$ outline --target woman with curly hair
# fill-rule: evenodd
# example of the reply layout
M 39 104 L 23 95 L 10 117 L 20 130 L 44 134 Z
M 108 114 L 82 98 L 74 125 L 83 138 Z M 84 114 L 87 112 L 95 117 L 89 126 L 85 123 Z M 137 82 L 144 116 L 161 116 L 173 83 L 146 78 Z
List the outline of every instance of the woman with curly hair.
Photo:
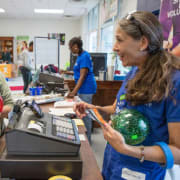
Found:
M 111 114 L 120 112 L 124 108 L 137 110 L 144 115 L 148 119 L 150 127 L 150 132 L 143 142 L 135 146 L 130 145 L 126 143 L 124 137 L 118 132 L 111 127 L 111 121 L 102 126 L 104 137 L 109 143 L 107 143 L 104 155 L 104 160 L 102 174 L 105 180 L 133 179 L 160 180 L 164 179 L 167 168 L 172 168 L 174 163 L 179 164 L 180 162 L 180 88 L 180 59 L 162 49 L 163 39 L 161 26 L 157 18 L 150 12 L 139 11 L 127 15 L 126 17 L 119 21 L 115 35 L 116 41 L 113 49 L 119 56 L 123 66 L 133 66 L 132 70 L 128 74 L 119 91 L 116 100 L 112 106 L 101 107 L 88 104 L 83 102 L 75 105 L 74 109 L 79 117 L 85 117 L 87 108 L 96 108 L 107 113 Z
M 93 65 L 91 57 L 89 53 L 83 49 L 83 42 L 81 39 L 81 37 L 73 37 L 69 42 L 69 48 L 73 56 L 77 56 L 77 58 L 73 68 L 75 83 L 76 84 L 74 88 L 67 96 L 67 98 L 72 98 L 77 94 L 81 100 L 85 101 L 87 103 L 92 103 L 92 100 L 93 96 L 96 92 L 97 86 L 95 78 L 93 72 Z M 91 138 L 92 122 L 91 118 L 87 117 L 85 117 L 84 116 L 83 121 L 87 130 L 87 134 L 86 132 L 89 141 L 91 144 Z

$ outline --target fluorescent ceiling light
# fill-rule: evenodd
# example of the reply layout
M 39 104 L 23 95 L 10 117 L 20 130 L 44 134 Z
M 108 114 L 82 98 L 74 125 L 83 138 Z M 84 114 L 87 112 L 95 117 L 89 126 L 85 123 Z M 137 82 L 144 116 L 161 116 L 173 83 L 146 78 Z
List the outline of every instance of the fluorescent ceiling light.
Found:
M 5 13 L 5 10 L 2 8 L 0 8 L 0 13 Z
M 64 12 L 64 10 L 62 9 L 34 9 L 34 12 L 37 13 L 41 13 L 54 14 L 63 14 Z

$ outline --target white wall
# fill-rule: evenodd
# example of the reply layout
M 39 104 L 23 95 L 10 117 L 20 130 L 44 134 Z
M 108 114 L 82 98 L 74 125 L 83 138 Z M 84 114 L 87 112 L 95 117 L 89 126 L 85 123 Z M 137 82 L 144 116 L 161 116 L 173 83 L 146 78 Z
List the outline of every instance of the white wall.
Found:
M 14 37 L 22 35 L 26 36 L 26 35 L 31 37 L 29 38 L 33 38 L 36 36 L 47 37 L 48 33 L 64 33 L 66 34 L 65 39 L 65 45 L 61 46 L 60 51 L 60 68 L 64 68 L 65 63 L 69 60 L 69 56 L 70 54 L 68 46 L 68 41 L 74 36 L 80 36 L 81 29 L 80 24 L 80 20 L 41 20 L 23 19 L 19 20 L 15 19 L 0 19 L 0 36 L 14 36 Z M 17 50 L 13 51 L 16 52 L 16 51 Z M 16 42 L 15 45 L 16 47 Z M 16 53 L 15 56 L 16 58 Z
M 128 13 L 132 11 L 137 10 L 137 6 L 138 0 L 119 0 L 120 2 L 120 10 L 119 17 L 121 18 L 128 14 Z

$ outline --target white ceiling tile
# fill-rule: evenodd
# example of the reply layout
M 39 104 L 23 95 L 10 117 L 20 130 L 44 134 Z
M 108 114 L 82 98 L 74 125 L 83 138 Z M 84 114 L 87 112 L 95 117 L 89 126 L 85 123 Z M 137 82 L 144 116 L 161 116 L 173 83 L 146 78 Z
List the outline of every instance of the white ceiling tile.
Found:
M 80 16 L 81 16 L 87 13 L 87 11 L 97 4 L 99 0 L 83 0 L 83 2 L 75 2 L 77 3 L 71 2 L 73 0 L 0 0 L 0 8 L 4 8 L 6 12 L 2 14 L 0 14 L 0 18 L 51 18 L 49 19 L 54 18 L 56 19 L 60 18 L 65 17 L 65 15 Z M 65 11 L 64 16 L 63 15 L 35 14 L 34 11 L 35 8 L 39 8 L 44 9 L 42 8 L 59 9 L 64 9 Z
M 73 8 L 66 8 L 65 11 L 65 15 L 71 15 L 80 16 L 84 14 L 85 14 L 86 10 L 86 8 L 81 7 L 83 8 L 78 7 L 80 8 L 71 7 Z

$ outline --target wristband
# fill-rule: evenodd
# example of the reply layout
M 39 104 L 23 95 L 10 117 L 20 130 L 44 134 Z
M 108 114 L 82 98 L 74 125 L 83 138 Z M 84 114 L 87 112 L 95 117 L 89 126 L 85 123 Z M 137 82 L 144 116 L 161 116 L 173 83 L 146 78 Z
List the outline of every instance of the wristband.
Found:
M 158 142 L 154 144 L 161 147 L 160 148 L 163 150 L 166 160 L 166 162 L 165 166 L 162 167 L 169 169 L 173 167 L 174 163 L 174 158 L 170 148 L 169 147 L 165 142 Z

